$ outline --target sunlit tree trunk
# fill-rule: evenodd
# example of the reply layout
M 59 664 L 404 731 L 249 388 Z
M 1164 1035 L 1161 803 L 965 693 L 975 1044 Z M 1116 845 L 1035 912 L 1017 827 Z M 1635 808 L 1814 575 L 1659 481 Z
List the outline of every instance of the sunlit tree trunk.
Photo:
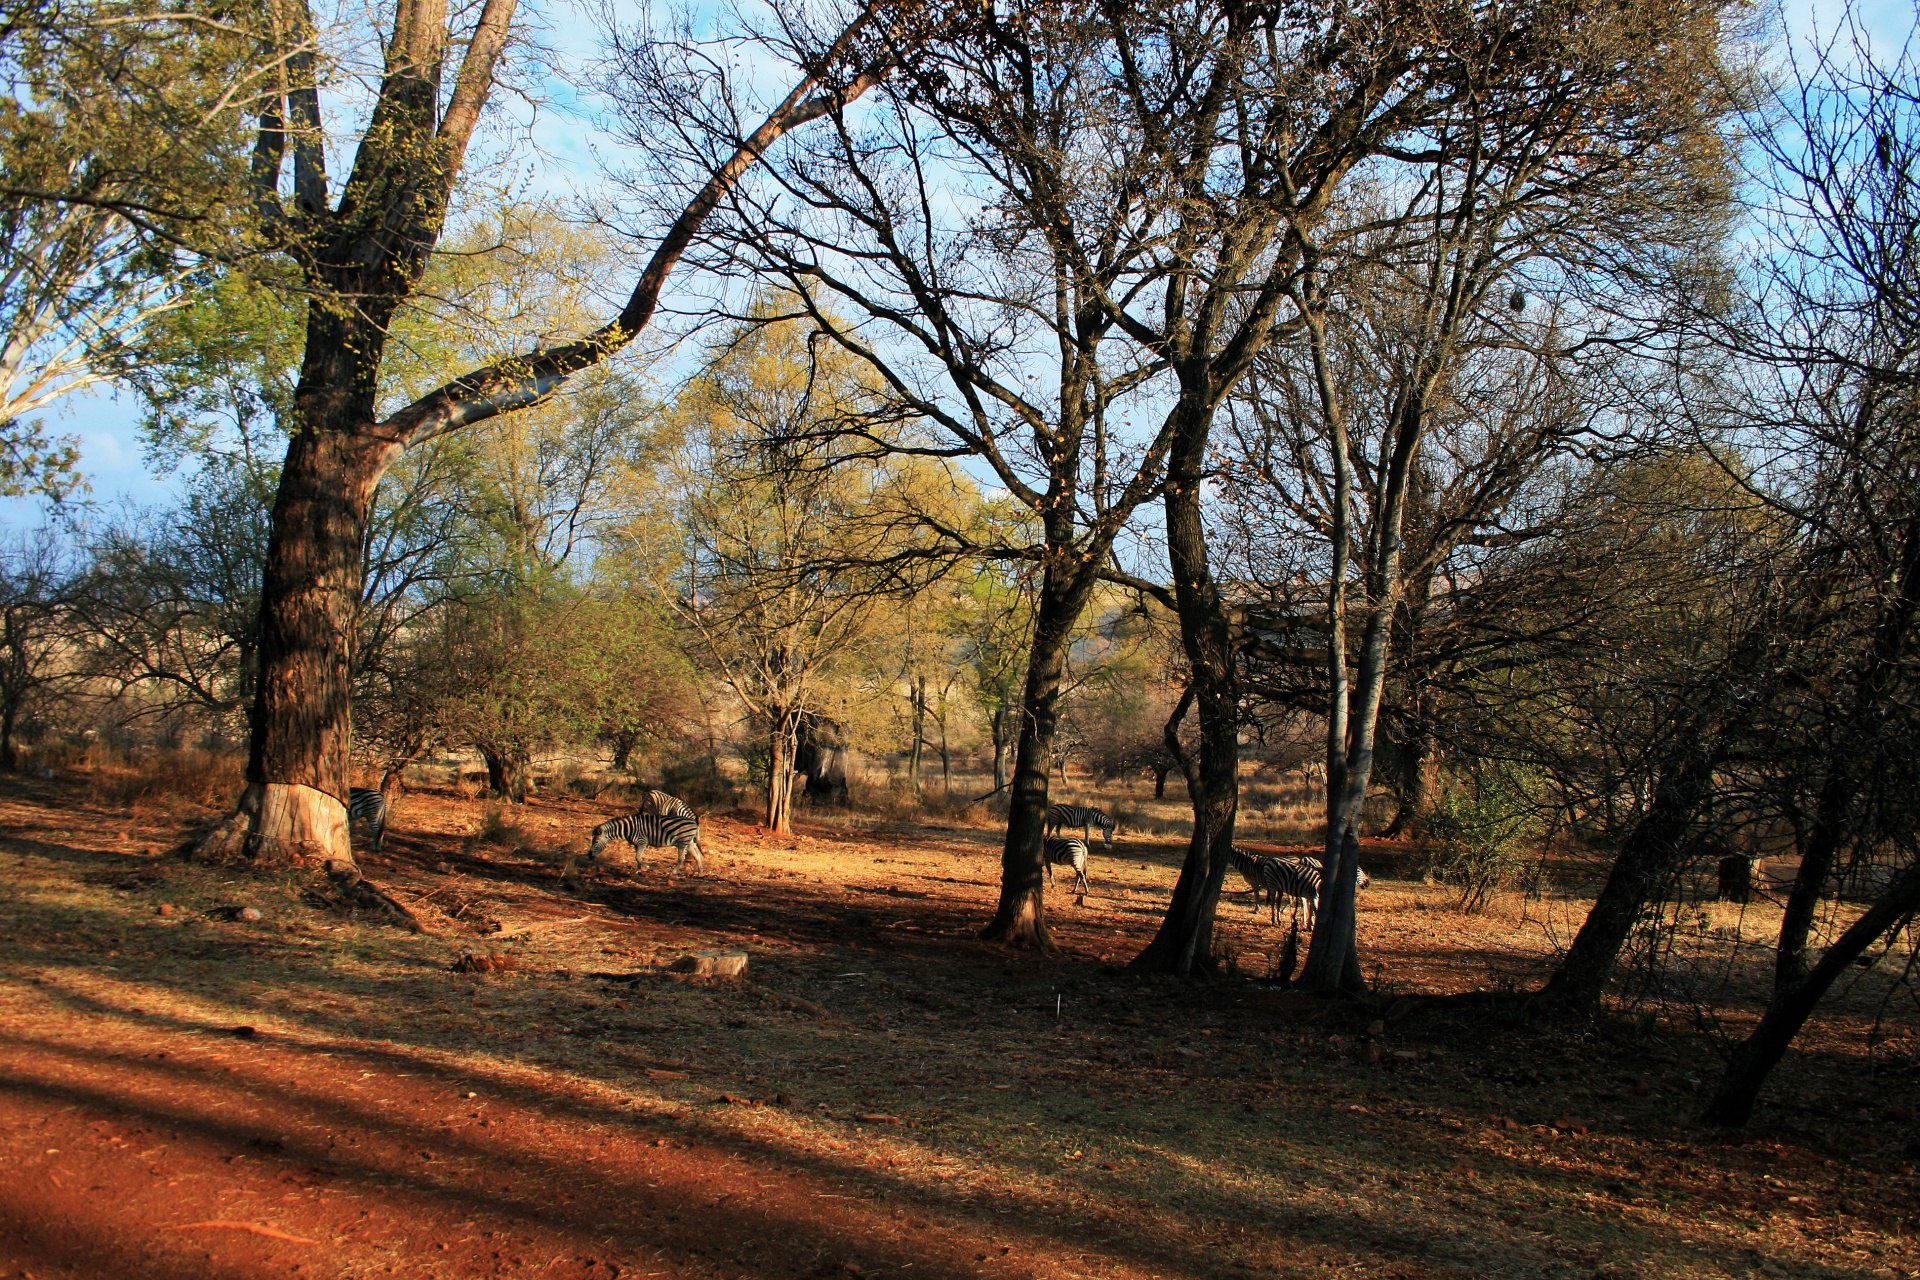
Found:
M 792 834 L 792 799 L 795 774 L 794 766 L 798 735 L 801 727 L 801 713 L 786 709 L 774 709 L 769 716 L 771 724 L 769 743 L 769 769 L 765 826 L 776 834 Z

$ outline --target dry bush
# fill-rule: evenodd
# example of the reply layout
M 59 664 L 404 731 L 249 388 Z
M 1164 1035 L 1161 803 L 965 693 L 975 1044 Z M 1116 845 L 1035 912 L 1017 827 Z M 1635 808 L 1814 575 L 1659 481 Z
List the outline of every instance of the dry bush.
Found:
M 235 753 L 196 749 L 164 749 L 124 754 L 105 744 L 94 744 L 86 753 L 89 799 L 102 807 L 131 809 L 145 805 L 168 807 L 184 804 L 209 809 L 229 808 L 236 803 L 245 784 L 243 757 Z
M 531 846 L 535 837 L 522 825 L 521 816 L 516 807 L 502 803 L 488 803 L 482 810 L 479 826 L 470 838 L 472 845 L 486 844 L 510 850 Z

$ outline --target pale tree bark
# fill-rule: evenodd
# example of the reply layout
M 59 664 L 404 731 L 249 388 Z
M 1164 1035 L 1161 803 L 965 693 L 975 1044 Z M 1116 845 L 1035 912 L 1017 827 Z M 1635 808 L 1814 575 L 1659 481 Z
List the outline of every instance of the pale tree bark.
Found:
M 792 834 L 792 801 L 797 743 L 803 715 L 800 711 L 787 708 L 770 708 L 769 765 L 765 824 L 774 834 L 787 835 Z

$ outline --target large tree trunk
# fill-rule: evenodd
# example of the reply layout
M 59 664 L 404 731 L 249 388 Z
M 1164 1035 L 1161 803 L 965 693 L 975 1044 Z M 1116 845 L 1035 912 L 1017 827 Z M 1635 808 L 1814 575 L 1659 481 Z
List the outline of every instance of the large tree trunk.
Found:
M 1171 903 L 1156 936 L 1129 967 L 1136 970 L 1191 975 L 1212 969 L 1211 939 L 1217 903 L 1230 861 L 1238 802 L 1239 728 L 1239 686 L 1231 624 L 1224 600 L 1211 573 L 1202 507 L 1205 458 L 1211 415 L 1204 405 L 1191 401 L 1179 410 L 1185 417 L 1174 437 L 1164 498 L 1169 563 L 1200 731 L 1198 761 L 1189 778 L 1196 821 Z
M 1873 944 L 1920 909 L 1920 863 L 1914 863 L 1892 882 L 1870 909 L 1842 934 L 1801 978 L 1777 987 L 1764 1016 L 1751 1034 L 1736 1048 L 1703 1118 L 1709 1123 L 1741 1127 L 1750 1120 L 1760 1089 L 1816 1006 L 1840 975 Z
M 306 379 L 352 357 L 317 351 L 318 333 L 310 341 L 303 383 L 305 428 L 290 443 L 275 505 L 261 600 L 260 658 L 246 790 L 236 813 L 201 842 L 201 858 L 275 864 L 331 860 L 351 862 L 345 807 L 349 784 L 351 642 L 361 587 L 361 547 L 374 486 L 397 449 L 328 424 L 326 410 L 343 398 L 311 391 Z M 347 396 L 349 414 L 360 397 Z
M 1326 869 L 1307 962 L 1302 972 L 1302 983 L 1310 989 L 1365 992 L 1365 980 L 1359 958 L 1356 891 L 1358 882 L 1361 827 L 1376 754 L 1375 745 L 1389 649 L 1389 605 L 1374 608 L 1363 636 L 1355 691 L 1358 695 L 1345 724 L 1345 748 L 1338 762 L 1339 785 L 1331 781 L 1336 771 L 1330 768 L 1327 838 L 1323 863 Z M 1374 599 L 1393 595 L 1390 571 L 1376 575 Z
M 1053 948 L 1044 913 L 1043 846 L 1051 761 L 1058 724 L 1059 703 L 1072 631 L 1091 591 L 1091 577 L 1058 582 L 1056 565 L 1049 564 L 1039 599 L 1024 692 L 1017 747 L 1009 787 L 1008 823 L 1002 858 L 1002 883 L 995 913 L 982 935 L 986 940 L 1047 950 Z
M 1591 911 L 1540 996 L 1578 1014 L 1596 1011 L 1622 947 L 1650 901 L 1666 886 L 1695 845 L 1691 837 L 1695 819 L 1711 788 L 1718 753 L 1697 744 L 1687 757 L 1662 771 L 1647 811 L 1628 834 Z
M 1409 724 L 1405 741 L 1399 744 L 1398 775 L 1395 788 L 1398 795 L 1398 806 L 1394 818 L 1381 834 L 1382 838 L 1393 838 L 1413 832 L 1427 806 L 1433 765 L 1434 737 L 1426 706 L 1431 695 L 1421 688 L 1414 693 L 1409 711 Z
M 494 796 L 509 803 L 520 804 L 525 802 L 530 780 L 531 764 L 528 753 L 523 746 L 497 746 L 482 744 L 480 749 L 488 771 L 489 787 Z

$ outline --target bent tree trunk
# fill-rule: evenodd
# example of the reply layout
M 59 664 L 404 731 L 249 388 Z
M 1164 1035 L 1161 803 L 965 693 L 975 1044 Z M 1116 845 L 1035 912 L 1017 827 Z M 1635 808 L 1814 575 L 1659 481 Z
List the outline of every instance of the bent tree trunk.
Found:
M 1235 835 L 1238 793 L 1239 685 L 1231 626 L 1221 592 L 1211 573 L 1202 507 L 1205 454 L 1211 415 L 1202 405 L 1189 403 L 1171 449 L 1164 499 L 1169 564 L 1200 729 L 1199 758 L 1190 776 L 1195 827 L 1169 907 L 1155 938 L 1129 965 L 1130 970 L 1190 975 L 1212 970 L 1211 933 Z
M 1750 1119 L 1762 1086 L 1816 1006 L 1840 975 L 1873 944 L 1912 917 L 1920 907 L 1920 863 L 1912 864 L 1893 882 L 1868 911 L 1849 927 L 1800 979 L 1777 987 L 1759 1026 L 1734 1050 L 1722 1079 L 1703 1117 L 1708 1123 L 1736 1127 L 1745 1125 Z
M 1648 809 L 1627 836 L 1594 905 L 1559 966 L 1538 995 L 1574 1013 L 1587 1014 L 1596 1010 L 1622 947 L 1647 906 L 1675 874 L 1694 845 L 1690 837 L 1694 819 L 1708 795 L 1717 758 L 1712 750 L 1693 750 L 1687 758 L 1663 770 Z
M 1043 848 L 1052 755 L 1058 727 L 1059 703 L 1072 631 L 1091 593 L 1092 576 L 1074 575 L 1062 583 L 1055 561 L 1050 559 L 1040 593 L 1022 703 L 1018 740 L 1009 787 L 1008 823 L 1002 858 L 1002 883 L 995 913 L 981 935 L 989 941 L 1050 951 L 1052 944 L 1044 913 Z M 1055 557 L 1073 554 L 1069 548 Z
M 384 442 L 334 430 L 306 430 L 291 440 L 275 505 L 262 593 L 259 678 L 256 691 L 246 789 L 236 813 L 200 843 L 199 857 L 269 864 L 332 860 L 351 862 L 345 807 L 349 784 L 350 708 L 350 647 L 361 584 L 361 546 L 375 485 L 396 450 Z

